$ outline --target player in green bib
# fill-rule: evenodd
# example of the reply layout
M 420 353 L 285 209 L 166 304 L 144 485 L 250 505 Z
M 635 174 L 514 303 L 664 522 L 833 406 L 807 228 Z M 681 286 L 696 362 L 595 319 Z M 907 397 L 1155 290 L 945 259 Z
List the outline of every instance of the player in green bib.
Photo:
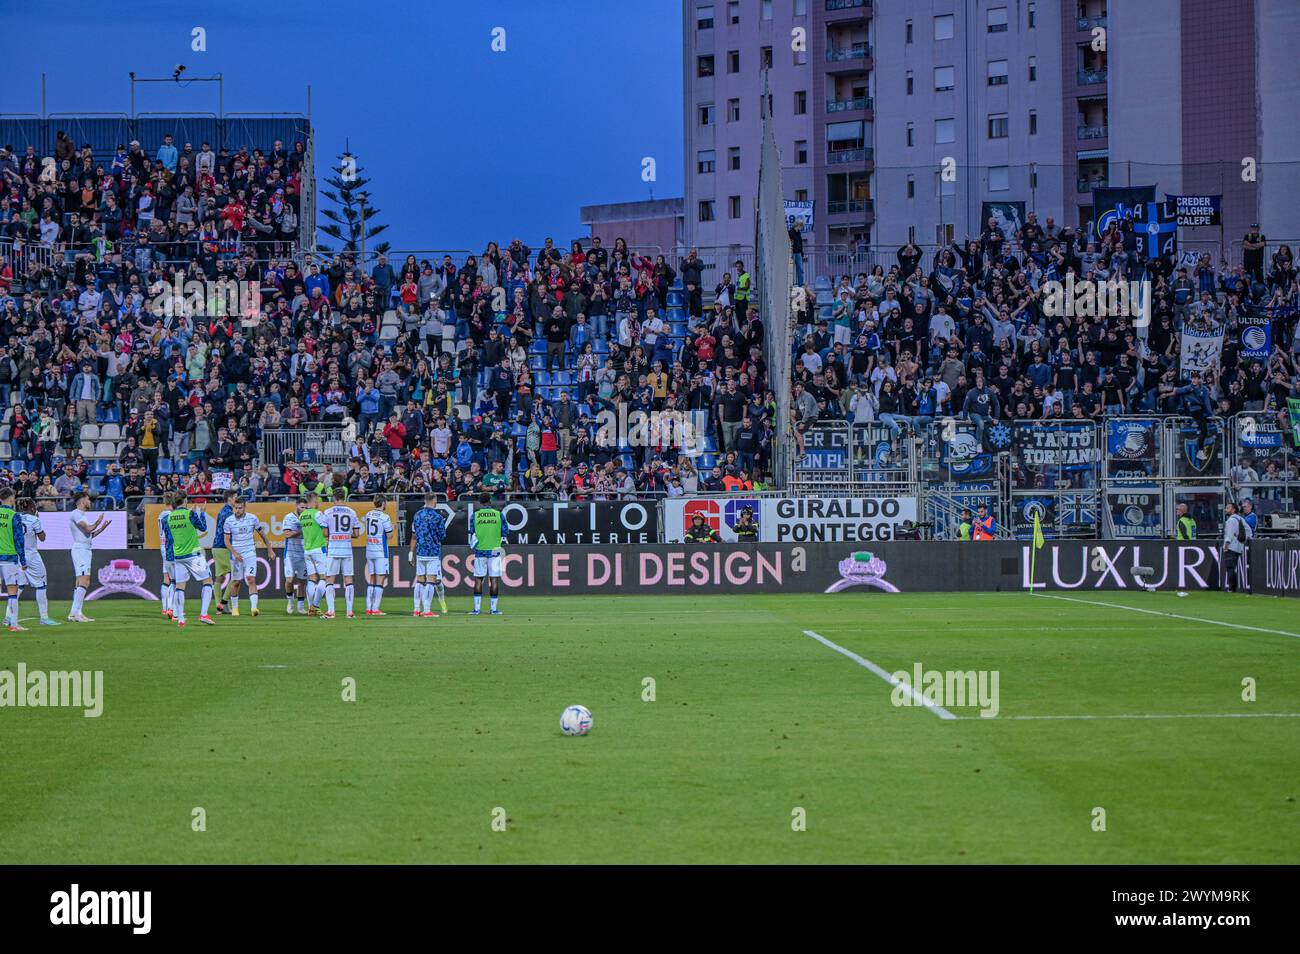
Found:
M 502 513 L 491 506 L 491 495 L 484 493 L 479 496 L 479 508 L 473 513 L 473 531 L 471 542 L 474 552 L 474 608 L 470 615 L 480 615 L 483 584 L 485 577 L 489 582 L 491 615 L 502 615 L 498 607 L 502 554 L 501 549 L 506 537 Z
M 314 491 L 307 494 L 307 507 L 299 515 L 299 519 L 308 574 L 308 583 L 306 587 L 309 616 L 319 615 L 320 604 L 326 593 L 328 586 L 324 581 L 328 568 L 326 553 L 327 537 L 320 521 L 321 512 L 319 508 L 321 496 Z
M 19 624 L 19 606 L 18 593 L 19 587 L 25 580 L 27 565 L 25 551 L 25 528 L 14 506 L 15 494 L 11 487 L 0 490 L 0 577 L 7 591 L 7 604 L 6 623 L 10 632 L 20 632 L 26 629 Z
M 185 627 L 184 596 L 185 583 L 191 578 L 202 583 L 200 623 L 214 625 L 209 613 L 213 590 L 211 577 L 203 549 L 202 536 L 207 530 L 207 517 L 201 510 L 189 510 L 184 492 L 177 492 L 173 501 L 173 509 L 167 516 L 163 524 L 165 534 L 166 558 L 172 561 L 174 586 L 173 605 L 179 629 Z

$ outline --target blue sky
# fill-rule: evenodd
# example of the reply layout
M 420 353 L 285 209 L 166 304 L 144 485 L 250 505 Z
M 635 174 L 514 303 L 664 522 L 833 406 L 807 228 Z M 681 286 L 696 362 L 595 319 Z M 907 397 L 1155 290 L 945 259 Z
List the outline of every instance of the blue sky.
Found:
M 586 0 L 498 0 L 492 3 L 403 0 L 375 7 L 326 0 L 212 8 L 144 0 L 124 6 L 78 4 L 61 12 L 0 0 L 0 23 L 6 36 L 6 80 L 0 87 L 0 113 L 39 113 L 41 72 L 46 71 L 48 112 L 130 112 L 129 70 L 142 77 L 168 76 L 182 62 L 191 78 L 223 73 L 226 112 L 305 111 L 309 83 L 319 162 L 342 153 L 346 140 L 373 181 L 370 188 L 394 249 L 468 248 L 478 253 L 488 240 L 538 242 L 549 234 L 561 243 L 582 234 L 579 205 L 682 194 L 681 0 L 597 4 Z M 137 86 L 136 111 L 217 112 L 216 84 Z M 207 52 L 191 51 L 191 29 L 199 25 L 207 30 Z M 655 157 L 658 182 L 641 181 L 641 160 Z M 492 30 L 505 28 L 506 51 L 492 52 Z

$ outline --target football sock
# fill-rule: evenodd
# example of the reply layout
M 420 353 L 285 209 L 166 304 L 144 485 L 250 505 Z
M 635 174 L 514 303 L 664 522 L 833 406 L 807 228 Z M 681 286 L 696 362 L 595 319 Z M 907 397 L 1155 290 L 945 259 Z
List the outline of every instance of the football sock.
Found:
M 354 601 L 355 589 L 354 584 L 345 584 L 345 600 L 346 610 L 348 614 L 352 614 L 354 609 Z
M 6 620 L 8 624 L 14 626 L 18 625 L 18 597 L 16 596 L 9 596 L 7 602 L 7 609 Z
M 75 587 L 70 615 L 75 616 L 80 615 L 82 611 L 82 607 L 86 593 L 86 588 L 79 586 Z
M 183 589 L 178 589 L 175 593 L 173 599 L 173 605 L 178 621 L 183 622 L 185 619 L 185 595 Z
M 474 611 L 478 612 L 481 610 L 481 606 L 482 598 L 481 593 L 475 593 L 473 598 L 474 604 Z
M 325 588 L 325 597 L 328 613 L 333 614 L 335 607 L 335 599 L 334 586 L 327 584 L 322 584 Z
M 499 597 L 493 594 L 490 599 L 490 606 L 492 611 L 496 611 L 498 608 L 498 601 Z
M 237 595 L 230 597 L 230 601 L 232 609 L 237 612 L 239 608 L 240 597 Z
M 422 596 L 422 589 L 423 583 L 417 580 L 413 585 L 413 594 L 414 612 L 418 613 L 421 612 Z
M 258 595 L 256 592 L 252 592 L 249 597 L 250 605 L 253 610 L 258 610 Z
M 213 592 L 213 588 L 210 583 L 203 586 L 201 596 L 201 616 L 208 616 Z
M 48 594 L 46 588 L 42 586 L 35 590 L 35 598 L 41 619 L 45 620 L 49 619 L 48 601 Z

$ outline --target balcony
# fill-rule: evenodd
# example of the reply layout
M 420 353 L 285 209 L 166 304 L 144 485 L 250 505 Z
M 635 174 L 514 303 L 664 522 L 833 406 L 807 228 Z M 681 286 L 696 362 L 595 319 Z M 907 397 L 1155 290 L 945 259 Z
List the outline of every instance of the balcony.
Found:
M 1108 134 L 1108 127 L 1105 123 L 1101 125 L 1080 125 L 1077 129 L 1077 138 L 1080 140 L 1093 140 L 1106 138 Z
M 1091 192 L 1094 187 L 1106 188 L 1109 184 L 1107 178 L 1094 179 L 1088 178 L 1081 178 L 1077 180 L 1077 192 L 1083 194 Z
M 856 59 L 866 59 L 872 55 L 871 45 L 864 41 L 842 48 L 828 48 L 826 52 L 826 59 L 830 62 L 837 62 Z
M 861 8 L 869 12 L 872 6 L 872 0 L 825 0 L 825 11 L 832 12 L 841 10 Z
M 864 96 L 841 100 L 828 101 L 826 105 L 826 113 L 832 113 L 862 110 L 869 110 L 873 108 L 873 101 L 871 97 Z
M 1077 81 L 1079 85 L 1094 85 L 1107 83 L 1108 68 L 1103 67 L 1098 69 L 1079 69 L 1077 73 Z
M 827 164 L 841 164 L 858 162 L 864 163 L 873 157 L 874 151 L 871 147 L 827 151 Z
M 1077 29 L 1080 31 L 1090 31 L 1098 27 L 1107 27 L 1107 15 L 1103 14 L 1098 16 L 1077 18 Z
M 860 213 L 874 210 L 874 203 L 872 199 L 852 199 L 854 200 L 832 201 L 828 202 L 828 213 L 832 215 Z

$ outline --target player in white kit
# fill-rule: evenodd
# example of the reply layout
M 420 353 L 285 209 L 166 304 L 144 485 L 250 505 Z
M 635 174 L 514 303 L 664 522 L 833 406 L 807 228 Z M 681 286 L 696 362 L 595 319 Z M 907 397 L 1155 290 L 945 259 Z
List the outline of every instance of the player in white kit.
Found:
M 237 498 L 232 503 L 233 512 L 226 520 L 224 526 L 225 545 L 231 556 L 231 616 L 239 617 L 239 589 L 241 582 L 248 588 L 252 616 L 256 618 L 259 614 L 256 578 L 258 562 L 255 537 L 260 536 L 269 554 L 270 544 L 259 518 L 247 511 L 246 501 Z
M 344 581 L 347 618 L 353 618 L 354 590 L 353 582 L 354 570 L 353 541 L 361 535 L 361 522 L 352 508 L 340 504 L 336 504 L 317 514 L 317 522 L 327 535 L 326 558 L 326 571 L 323 576 L 327 609 L 324 618 L 335 619 L 335 579 L 341 575 Z
M 366 536 L 366 580 L 367 584 L 366 615 L 379 616 L 387 615 L 380 609 L 385 584 L 390 571 L 391 560 L 388 542 L 389 536 L 394 530 L 393 522 L 385 511 L 386 499 L 382 494 L 376 494 L 372 501 L 373 509 L 365 515 L 363 522 Z
M 70 519 L 72 542 L 71 555 L 76 583 L 68 621 L 86 623 L 94 621 L 82 612 L 87 589 L 90 583 L 93 549 L 92 540 L 108 528 L 108 516 L 106 512 L 94 521 L 90 521 L 88 515 L 92 506 L 89 492 L 81 491 L 74 498 L 74 510 Z
M 40 616 L 40 624 L 46 626 L 59 626 L 59 622 L 49 619 L 47 585 L 47 572 L 38 548 L 40 542 L 44 541 L 46 536 L 42 523 L 37 513 L 35 500 L 31 498 L 23 498 L 18 503 L 18 510 L 25 534 L 24 543 L 25 554 L 27 562 L 26 581 L 33 589 Z

